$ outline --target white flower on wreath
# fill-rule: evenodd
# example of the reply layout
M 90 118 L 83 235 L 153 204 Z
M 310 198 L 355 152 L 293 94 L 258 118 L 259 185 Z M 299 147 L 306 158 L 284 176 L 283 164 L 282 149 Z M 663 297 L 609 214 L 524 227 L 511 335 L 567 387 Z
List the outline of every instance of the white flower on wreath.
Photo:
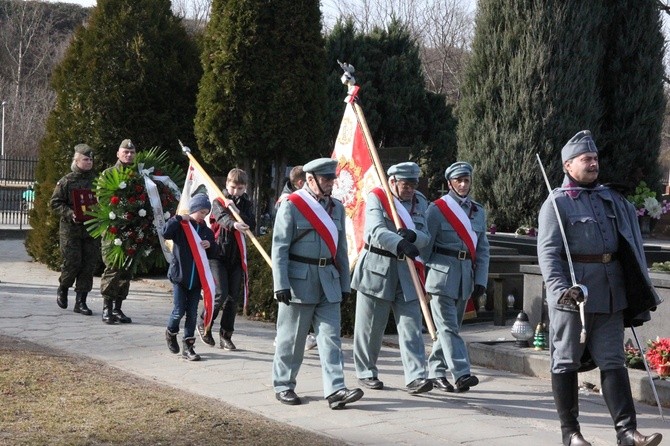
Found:
M 125 189 L 127 187 L 127 183 L 124 181 L 122 181 L 119 185 L 119 189 Z
M 644 207 L 649 215 L 653 218 L 660 219 L 663 212 L 662 206 L 660 204 L 657 199 L 652 197 L 649 197 L 644 199 Z
M 170 218 L 170 214 L 169 212 L 165 212 L 163 215 L 164 219 L 166 219 L 166 220 Z
M 141 217 L 145 217 L 147 214 L 146 210 L 145 209 L 141 209 L 138 211 L 138 215 Z
M 144 251 L 145 258 L 146 257 L 148 257 L 151 253 L 154 250 L 150 248 Z
M 119 246 L 123 245 L 122 244 L 122 243 L 121 239 L 117 238 L 115 238 L 114 241 L 114 245 Z
M 116 215 L 113 211 L 110 211 L 108 215 L 109 215 L 109 219 L 111 220 L 115 220 L 117 216 Z

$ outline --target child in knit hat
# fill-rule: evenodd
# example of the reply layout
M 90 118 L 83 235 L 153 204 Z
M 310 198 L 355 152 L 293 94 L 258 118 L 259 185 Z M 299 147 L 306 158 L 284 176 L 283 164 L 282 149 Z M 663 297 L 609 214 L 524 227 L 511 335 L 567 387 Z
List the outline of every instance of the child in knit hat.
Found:
M 216 254 L 217 248 L 212 230 L 206 225 L 206 218 L 212 208 L 207 194 L 197 193 L 189 200 L 189 214 L 176 215 L 167 221 L 162 232 L 164 238 L 173 241 L 172 260 L 168 273 L 168 277 L 173 285 L 174 304 L 172 312 L 168 320 L 165 336 L 169 350 L 175 354 L 179 353 L 179 346 L 176 338 L 179 331 L 179 327 L 182 317 L 186 315 L 184 330 L 182 357 L 190 361 L 197 361 L 202 358 L 193 350 L 198 307 L 202 287 L 199 273 L 205 274 L 199 271 L 193 258 L 198 255 L 198 243 L 206 250 L 207 258 L 211 258 Z M 203 265 L 208 265 L 205 261 L 199 263 Z M 192 235 L 190 243 L 188 235 Z

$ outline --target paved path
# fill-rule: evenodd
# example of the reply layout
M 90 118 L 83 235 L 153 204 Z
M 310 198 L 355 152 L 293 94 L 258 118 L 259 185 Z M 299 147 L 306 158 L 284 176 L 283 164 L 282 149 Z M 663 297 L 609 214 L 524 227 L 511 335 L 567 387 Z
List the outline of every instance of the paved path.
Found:
M 435 390 L 422 396 L 410 396 L 404 390 L 402 370 L 398 350 L 384 346 L 379 362 L 380 376 L 387 388 L 382 391 L 367 390 L 363 399 L 341 411 L 331 411 L 322 396 L 321 374 L 317 350 L 308 352 L 298 378 L 297 391 L 306 404 L 292 407 L 282 405 L 275 400 L 270 380 L 274 332 L 273 324 L 248 321 L 242 317 L 238 318 L 234 340 L 240 350 L 231 352 L 209 347 L 198 341 L 195 349 L 203 358 L 202 362 L 188 363 L 169 353 L 164 338 L 166 322 L 172 306 L 169 284 L 163 279 L 143 279 L 132 282 L 130 298 L 124 303 L 124 311 L 134 319 L 132 324 L 110 326 L 102 323 L 100 317 L 102 305 L 97 277 L 88 301 L 95 314 L 88 317 L 73 313 L 71 309 L 61 310 L 55 303 L 58 273 L 31 261 L 25 252 L 22 240 L 0 239 L 0 335 L 15 337 L 90 357 L 141 377 L 216 399 L 274 420 L 343 440 L 355 445 L 483 445 L 512 446 L 560 444 L 560 433 L 548 380 L 477 367 L 472 370 L 481 378 L 481 384 L 466 394 L 444 394 Z M 581 420 L 583 434 L 595 445 L 612 445 L 616 442 L 610 419 L 600 394 L 581 395 Z M 660 431 L 670 442 L 670 423 L 661 420 L 655 407 L 637 404 L 640 429 L 644 432 Z M 357 386 L 353 370 L 351 339 L 343 339 L 346 383 L 350 387 Z M 670 411 L 665 409 L 665 418 L 670 420 Z

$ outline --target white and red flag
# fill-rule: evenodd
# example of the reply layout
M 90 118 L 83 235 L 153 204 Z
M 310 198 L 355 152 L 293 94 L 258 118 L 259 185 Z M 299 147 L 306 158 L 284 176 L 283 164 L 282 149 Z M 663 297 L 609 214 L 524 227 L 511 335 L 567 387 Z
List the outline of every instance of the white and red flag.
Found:
M 356 98 L 358 87 L 354 87 L 345 101 L 347 104 L 331 158 L 338 160 L 338 177 L 334 184 L 333 196 L 342 201 L 347 215 L 346 224 L 346 230 L 348 247 L 348 255 L 350 266 L 353 269 L 360 252 L 363 248 L 364 243 L 365 207 L 368 194 L 376 187 L 381 185 L 379 178 L 374 168 L 372 159 L 369 153 L 361 126 L 357 119 L 352 103 Z

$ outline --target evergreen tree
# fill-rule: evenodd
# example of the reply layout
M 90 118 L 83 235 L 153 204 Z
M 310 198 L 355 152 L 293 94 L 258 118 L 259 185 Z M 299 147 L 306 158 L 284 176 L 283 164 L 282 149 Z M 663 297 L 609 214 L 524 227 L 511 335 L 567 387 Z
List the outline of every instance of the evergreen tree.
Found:
M 298 2 L 284 0 L 275 2 L 228 0 L 213 0 L 211 19 L 206 30 L 202 58 L 204 72 L 197 101 L 198 109 L 195 124 L 197 139 L 204 160 L 212 166 L 212 171 L 223 174 L 231 167 L 238 166 L 252 169 L 252 180 L 256 188 L 254 200 L 257 204 L 265 199 L 259 192 L 268 188 L 264 175 L 273 162 L 277 172 L 282 172 L 288 160 L 295 165 L 326 152 L 324 132 L 325 94 L 324 52 L 319 1 L 311 0 Z
M 57 103 L 47 122 L 46 135 L 40 146 L 40 155 L 36 175 L 39 183 L 31 224 L 34 229 L 27 240 L 28 252 L 36 259 L 57 268 L 60 258 L 58 251 L 57 220 L 49 211 L 49 199 L 56 181 L 69 171 L 74 145 L 83 141 L 95 149 L 95 169 L 100 170 L 116 162 L 116 152 L 121 141 L 130 137 L 140 149 L 158 146 L 174 153 L 175 159 L 183 160 L 177 141 L 180 137 L 186 144 L 193 141 L 192 121 L 194 116 L 197 83 L 201 73 L 196 45 L 189 38 L 179 20 L 171 14 L 169 0 L 99 0 L 86 26 L 78 28 L 63 60 L 54 72 L 53 85 L 57 93 Z
M 603 159 L 603 180 L 627 176 L 646 157 L 653 162 L 658 151 L 658 140 L 651 135 L 658 135 L 664 107 L 652 85 L 660 87 L 661 77 L 655 68 L 663 57 L 654 43 L 661 32 L 652 18 L 653 1 L 623 2 L 616 9 L 611 2 L 602 0 L 592 2 L 547 0 L 543 2 L 528 0 L 512 0 L 505 2 L 482 0 L 479 4 L 472 58 L 467 72 L 459 114 L 459 158 L 472 162 L 475 168 L 474 195 L 488 207 L 490 220 L 501 230 L 513 231 L 520 225 L 536 225 L 537 211 L 548 194 L 536 162 L 536 154 L 540 155 L 553 187 L 559 186 L 563 176 L 559 150 L 578 130 L 592 130 Z M 623 153 L 632 135 L 641 139 L 638 145 L 640 154 L 631 159 Z M 645 124 L 641 129 L 630 117 L 641 110 Z M 648 64 L 639 70 L 631 66 L 638 63 L 630 58 L 633 53 Z M 622 164 L 608 167 L 607 162 L 619 158 L 627 160 Z M 611 130 L 613 124 L 626 132 L 617 135 Z M 614 43 L 609 40 L 613 29 L 617 30 Z M 642 98 L 652 88 L 651 98 Z M 626 79 L 624 85 L 619 84 L 622 77 Z
M 350 19 L 335 25 L 326 42 L 328 65 L 331 69 L 328 90 L 330 96 L 328 117 L 329 121 L 327 133 L 333 145 L 342 120 L 346 90 L 340 80 L 342 72 L 336 60 L 352 64 L 356 70 L 354 74 L 361 88 L 359 96 L 365 117 L 376 146 L 382 152 L 385 147 L 400 147 L 409 151 L 411 159 L 422 166 L 423 176 L 427 178 L 433 194 L 441 184 L 446 160 L 455 158 L 455 122 L 443 95 L 428 94 L 424 84 L 418 45 L 401 22 L 394 20 L 384 29 L 377 27 L 368 35 L 356 31 Z

